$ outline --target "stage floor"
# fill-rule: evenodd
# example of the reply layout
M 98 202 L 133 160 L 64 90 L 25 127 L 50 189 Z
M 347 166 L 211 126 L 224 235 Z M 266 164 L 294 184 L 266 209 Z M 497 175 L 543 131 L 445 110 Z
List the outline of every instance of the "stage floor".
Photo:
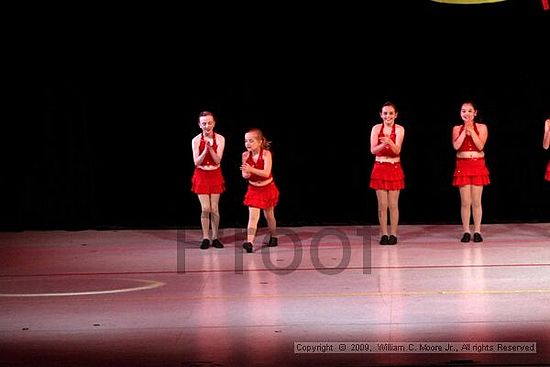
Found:
M 259 248 L 251 255 L 241 249 L 243 234 L 241 229 L 224 229 L 222 239 L 226 248 L 199 250 L 200 230 L 159 230 L 0 232 L 0 366 L 313 366 L 466 366 L 550 366 L 550 223 L 483 225 L 484 243 L 462 244 L 460 225 L 401 225 L 397 246 L 379 246 L 377 227 L 347 226 L 282 228 L 278 248 Z M 450 343 L 456 349 L 439 351 Z M 305 353 L 308 346 L 318 353 Z

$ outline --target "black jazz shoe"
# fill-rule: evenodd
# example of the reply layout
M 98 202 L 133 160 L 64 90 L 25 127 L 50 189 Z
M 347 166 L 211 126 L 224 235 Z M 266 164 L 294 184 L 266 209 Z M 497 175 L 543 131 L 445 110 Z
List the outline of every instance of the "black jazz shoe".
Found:
M 269 241 L 267 245 L 269 247 L 274 247 L 278 246 L 278 238 L 276 237 L 270 237 Z
M 389 237 L 387 235 L 383 235 L 383 237 L 382 235 L 379 243 L 381 244 L 379 245 L 389 245 Z
M 483 242 L 483 238 L 482 238 L 481 234 L 476 232 L 473 237 L 473 241 L 479 243 L 479 242 Z
M 200 246 L 200 249 L 208 249 L 210 245 L 210 243 L 209 239 L 203 239 Z
M 396 245 L 397 243 L 397 237 L 393 235 L 390 235 L 388 241 L 388 245 Z
M 245 249 L 247 253 L 252 253 L 253 251 L 253 247 L 252 243 L 248 242 L 243 243 L 243 249 Z
M 471 237 L 470 233 L 465 232 L 462 237 L 460 241 L 464 243 L 470 242 Z
M 224 246 L 219 240 L 219 238 L 218 240 L 217 238 L 212 241 L 212 246 L 215 248 L 219 248 L 217 249 L 224 248 Z

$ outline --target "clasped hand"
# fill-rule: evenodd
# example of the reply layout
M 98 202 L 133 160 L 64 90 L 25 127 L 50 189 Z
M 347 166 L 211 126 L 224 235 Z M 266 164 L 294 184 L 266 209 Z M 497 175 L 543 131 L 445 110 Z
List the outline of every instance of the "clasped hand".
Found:
M 472 135 L 470 134 L 475 133 L 473 122 L 469 122 L 465 124 L 465 131 L 466 135 Z

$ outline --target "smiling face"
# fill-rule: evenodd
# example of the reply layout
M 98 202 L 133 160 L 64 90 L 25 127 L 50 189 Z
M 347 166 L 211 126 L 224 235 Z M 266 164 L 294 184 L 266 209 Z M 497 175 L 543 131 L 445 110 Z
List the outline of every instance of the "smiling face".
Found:
M 247 150 L 252 152 L 256 152 L 260 149 L 261 141 L 258 136 L 257 133 L 253 132 L 249 132 L 245 134 L 245 146 Z
M 391 105 L 386 105 L 385 107 L 384 105 L 380 113 L 380 116 L 384 122 L 384 123 L 389 125 L 393 124 L 397 116 L 397 113 L 395 109 L 396 108 Z
M 200 116 L 199 119 L 199 126 L 203 131 L 206 134 L 210 134 L 213 130 L 215 125 L 215 121 L 213 116 L 212 115 L 209 115 L 205 116 Z
M 464 103 L 461 108 L 460 115 L 461 113 L 461 117 L 464 122 L 472 122 L 477 114 L 477 111 L 474 106 L 470 103 Z

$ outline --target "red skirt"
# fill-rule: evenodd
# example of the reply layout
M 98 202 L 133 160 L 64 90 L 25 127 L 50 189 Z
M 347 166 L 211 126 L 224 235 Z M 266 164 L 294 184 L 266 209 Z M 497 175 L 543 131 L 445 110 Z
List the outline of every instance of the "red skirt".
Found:
M 243 202 L 245 206 L 258 208 L 263 209 L 268 209 L 276 206 L 279 198 L 279 191 L 273 180 L 271 183 L 265 186 L 258 187 L 249 184 L 248 189 L 245 195 L 244 202 Z
M 196 167 L 194 173 L 192 177 L 192 191 L 197 194 L 220 194 L 225 191 L 225 185 L 223 176 L 220 168 L 213 170 L 204 170 Z
M 545 179 L 546 181 L 550 181 L 550 161 L 549 161 L 546 168 Z
M 469 185 L 484 186 L 490 184 L 489 172 L 484 158 L 456 158 L 456 166 L 453 177 L 452 186 L 462 186 Z
M 387 162 L 375 162 L 371 173 L 370 182 L 370 188 L 377 190 L 399 190 L 404 189 L 405 185 L 404 178 L 404 174 L 400 162 L 393 163 Z

